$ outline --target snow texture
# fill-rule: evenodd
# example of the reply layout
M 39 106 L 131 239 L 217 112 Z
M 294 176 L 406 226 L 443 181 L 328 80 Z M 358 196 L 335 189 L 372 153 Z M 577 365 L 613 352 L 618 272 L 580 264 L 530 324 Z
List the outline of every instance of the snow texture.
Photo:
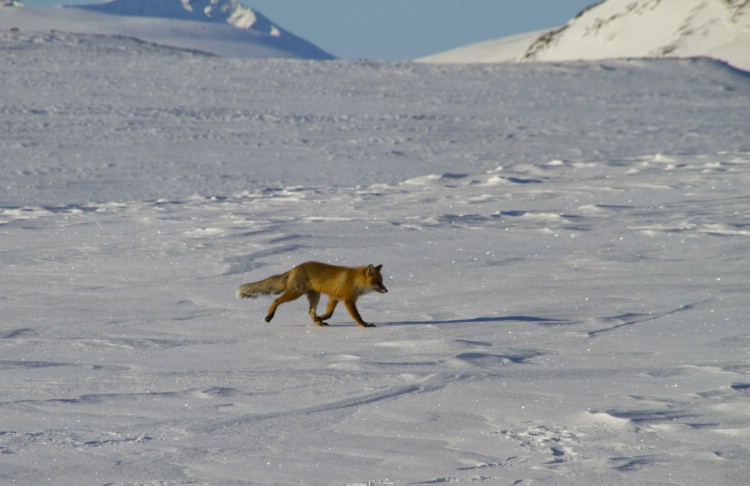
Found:
M 227 59 L 114 36 L 25 31 L 0 31 L 0 175 L 0 382 L 0 483 L 5 484 L 341 484 L 364 485 L 460 483 L 662 485 L 745 484 L 750 460 L 750 138 L 750 78 L 711 60 L 622 61 L 461 66 Z M 281 307 L 273 323 L 262 322 L 271 299 L 234 300 L 238 285 L 287 270 L 308 259 L 347 265 L 382 264 L 389 293 L 362 297 L 359 311 L 378 328 L 361 329 L 340 309 L 327 329 L 311 325 L 304 299 Z
M 462 47 L 422 59 L 428 62 L 455 62 L 468 63 L 483 62 L 596 60 L 614 58 L 683 57 L 710 57 L 722 60 L 744 70 L 750 70 L 750 1 L 744 0 L 606 0 L 589 7 L 563 26 L 543 33 L 531 33 Z

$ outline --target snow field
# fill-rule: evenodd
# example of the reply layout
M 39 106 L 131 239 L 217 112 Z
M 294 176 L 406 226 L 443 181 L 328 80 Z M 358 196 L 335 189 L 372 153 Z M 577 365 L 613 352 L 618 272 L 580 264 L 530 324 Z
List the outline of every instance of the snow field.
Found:
M 0 341 L 3 394 L 0 402 L 0 479 L 11 484 L 282 484 L 418 484 L 484 481 L 491 484 L 742 484 L 747 470 L 750 336 L 747 327 L 750 152 L 747 140 L 748 77 L 713 61 L 644 61 L 479 67 L 227 60 L 103 36 L 2 33 L 2 75 L 7 95 L 0 105 L 2 283 Z M 304 299 L 280 307 L 272 324 L 262 322 L 271 299 L 235 301 L 235 288 L 312 259 L 347 265 L 382 263 L 388 294 L 365 295 L 358 306 L 375 329 L 361 329 L 339 308 L 327 329 L 311 325 Z

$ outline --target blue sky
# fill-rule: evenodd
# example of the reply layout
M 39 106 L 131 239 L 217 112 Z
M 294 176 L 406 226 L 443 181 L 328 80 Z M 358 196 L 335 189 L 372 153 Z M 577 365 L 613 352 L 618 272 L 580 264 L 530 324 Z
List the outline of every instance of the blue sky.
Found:
M 259 11 L 281 26 L 337 56 L 345 59 L 404 60 L 436 53 L 480 41 L 494 39 L 509 35 L 562 25 L 596 0 L 243 0 L 242 3 Z M 81 3 L 101 3 L 101 0 L 20 0 L 28 7 Z

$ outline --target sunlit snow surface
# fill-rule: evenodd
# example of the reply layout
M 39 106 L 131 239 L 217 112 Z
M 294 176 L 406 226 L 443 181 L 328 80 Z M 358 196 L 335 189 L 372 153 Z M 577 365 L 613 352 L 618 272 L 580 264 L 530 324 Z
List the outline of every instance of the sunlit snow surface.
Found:
M 707 60 L 477 66 L 229 60 L 119 38 L 0 32 L 0 175 L 0 279 L 0 483 L 7 484 L 420 484 L 485 481 L 500 484 L 745 484 L 750 453 L 750 77 Z M 326 329 L 311 325 L 305 299 L 281 306 L 272 324 L 262 322 L 271 299 L 235 301 L 235 287 L 312 259 L 348 265 L 382 263 L 389 293 L 362 297 L 359 311 L 378 328 L 360 329 L 341 308 Z
M 614 58 L 683 58 L 704 56 L 721 60 L 741 69 L 750 70 L 750 0 L 607 0 L 594 3 L 564 25 L 551 30 L 521 34 L 459 47 L 448 51 L 421 58 L 422 62 L 454 63 L 519 62 L 537 61 L 554 62 L 580 60 L 598 60 Z

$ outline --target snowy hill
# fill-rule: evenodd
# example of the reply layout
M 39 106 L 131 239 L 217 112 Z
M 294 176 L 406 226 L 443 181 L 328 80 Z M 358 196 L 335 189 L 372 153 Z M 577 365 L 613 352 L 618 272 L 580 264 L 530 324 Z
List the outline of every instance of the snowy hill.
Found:
M 73 5 L 68 8 L 79 8 L 103 13 L 119 15 L 163 18 L 226 23 L 239 28 L 261 32 L 278 37 L 282 35 L 279 28 L 274 26 L 266 17 L 234 0 L 112 0 L 98 4 Z
M 0 29 L 16 28 L 25 31 L 43 31 L 56 30 L 64 32 L 124 36 L 173 47 L 195 50 L 228 57 L 271 58 L 292 58 L 326 60 L 335 58 L 311 43 L 283 29 L 261 14 L 234 0 L 114 0 L 106 3 L 86 5 L 78 5 L 61 8 L 35 8 L 25 7 L 16 2 L 0 8 Z
M 519 37 L 511 43 L 504 39 L 471 45 L 422 59 L 428 62 L 479 62 L 588 60 L 611 58 L 650 57 L 686 57 L 707 56 L 722 60 L 746 70 L 750 69 L 750 0 L 608 0 L 592 6 L 582 12 L 564 26 L 543 33 Z

